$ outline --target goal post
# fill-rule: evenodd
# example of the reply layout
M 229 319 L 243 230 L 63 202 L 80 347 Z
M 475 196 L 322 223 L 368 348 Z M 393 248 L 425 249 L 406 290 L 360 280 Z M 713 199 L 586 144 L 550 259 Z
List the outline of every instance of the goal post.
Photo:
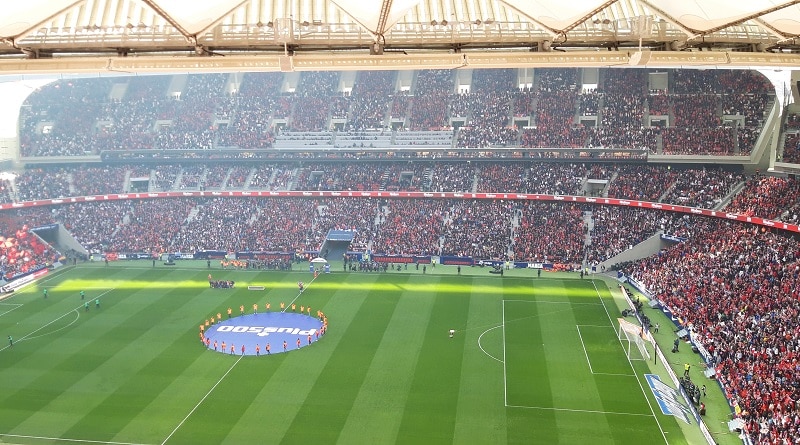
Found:
M 646 340 L 642 336 L 642 328 L 622 318 L 618 318 L 619 326 L 618 337 L 624 348 L 627 356 L 629 360 L 646 360 L 650 359 L 650 354 L 646 346 Z

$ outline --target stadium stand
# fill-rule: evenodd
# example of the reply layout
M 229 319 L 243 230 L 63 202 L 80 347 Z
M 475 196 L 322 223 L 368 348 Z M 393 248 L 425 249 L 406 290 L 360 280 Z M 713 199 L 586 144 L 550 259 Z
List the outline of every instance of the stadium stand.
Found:
M 647 154 L 679 158 L 686 155 L 748 156 L 753 152 L 775 98 L 768 80 L 757 72 L 714 70 L 662 70 L 667 87 L 651 88 L 648 69 L 599 69 L 599 84 L 586 87 L 580 69 L 535 69 L 530 86 L 517 86 L 514 70 L 474 70 L 466 90 L 452 69 L 413 72 L 411 84 L 401 84 L 399 72 L 359 72 L 348 86 L 338 72 L 302 73 L 294 86 L 283 73 L 205 74 L 61 80 L 37 89 L 26 101 L 20 115 L 20 152 L 25 168 L 13 171 L 0 182 L 0 199 L 6 203 L 140 191 L 227 190 L 486 192 L 585 196 L 594 195 L 715 209 L 732 200 L 722 211 L 798 223 L 800 187 L 794 177 L 758 174 L 749 176 L 734 166 L 645 164 Z M 2 269 L 5 278 L 51 264 L 59 254 L 30 234 L 27 228 L 61 222 L 92 254 L 262 250 L 307 254 L 321 250 L 328 229 L 355 231 L 351 248 L 361 252 L 412 255 L 445 255 L 554 264 L 567 269 L 601 263 L 661 230 L 684 239 L 655 256 L 626 265 L 624 271 L 641 281 L 695 331 L 714 358 L 714 364 L 754 443 L 782 443 L 798 436 L 796 422 L 786 420 L 795 407 L 797 375 L 798 241 L 786 232 L 668 212 L 570 203 L 501 200 L 332 198 L 232 198 L 209 196 L 71 203 L 8 210 L 0 213 Z M 800 119 L 792 113 L 785 119 L 782 162 L 797 162 Z M 641 160 L 618 154 L 618 148 L 647 151 Z M 131 156 L 121 163 L 101 162 L 109 152 Z M 499 147 L 516 147 L 515 159 L 503 159 Z

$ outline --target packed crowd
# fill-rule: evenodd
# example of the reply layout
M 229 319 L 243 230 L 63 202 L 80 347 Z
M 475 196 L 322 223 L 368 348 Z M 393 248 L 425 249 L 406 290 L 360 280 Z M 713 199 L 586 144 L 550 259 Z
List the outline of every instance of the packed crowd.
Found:
M 607 196 L 611 198 L 624 198 L 655 202 L 660 201 L 660 197 L 667 192 L 676 179 L 678 172 L 658 166 L 638 165 L 622 165 L 617 170 L 617 177 L 610 184 L 608 188 Z
M 20 215 L 7 212 L 0 214 L 0 279 L 10 279 L 21 274 L 35 271 L 52 264 L 60 259 L 60 253 L 44 240 L 35 235 L 31 229 L 36 226 L 29 226 L 24 222 L 28 219 Z
M 724 169 L 720 167 L 714 168 L 709 168 L 681 170 L 671 188 L 667 192 L 662 201 L 666 203 L 711 209 L 715 209 L 737 184 L 745 180 L 745 176 L 741 173 Z
M 60 81 L 37 90 L 28 99 L 20 117 L 20 140 L 22 157 L 95 155 L 111 150 L 206 150 L 217 148 L 246 150 L 272 148 L 278 132 L 304 131 L 386 129 L 390 124 L 413 130 L 448 129 L 455 118 L 461 127 L 452 144 L 461 147 L 511 146 L 568 148 L 599 147 L 644 149 L 661 153 L 657 136 L 662 135 L 664 154 L 749 154 L 761 130 L 766 110 L 775 95 L 766 79 L 757 72 L 713 70 L 668 70 L 671 87 L 650 95 L 647 72 L 631 69 L 603 69 L 596 90 L 580 84 L 580 69 L 536 69 L 531 86 L 520 88 L 514 69 L 473 70 L 470 85 L 455 92 L 456 75 L 450 70 L 419 70 L 409 88 L 398 91 L 397 72 L 360 72 L 351 86 L 340 84 L 339 72 L 304 72 L 293 86 L 279 73 L 191 74 L 182 82 L 174 76 L 147 76 Z M 743 117 L 738 133 L 721 124 L 723 116 Z M 665 132 L 649 127 L 647 116 L 665 116 Z M 597 116 L 597 124 L 586 128 L 576 123 L 577 116 Z M 515 128 L 512 117 L 523 118 L 524 131 Z
M 352 100 L 351 115 L 348 121 L 349 130 L 357 130 L 382 128 L 391 101 L 391 97 L 395 90 L 397 71 L 360 71 L 357 76 L 357 80 L 352 90 Z
M 726 395 L 737 414 L 745 423 L 745 431 L 752 443 L 775 445 L 794 443 L 800 434 L 796 416 L 800 395 L 797 383 L 800 379 L 800 369 L 797 365 L 800 352 L 800 274 L 800 246 L 795 238 L 770 231 L 754 230 L 752 226 L 718 220 L 694 219 L 693 233 L 687 242 L 677 244 L 659 255 L 638 261 L 627 269 L 628 273 L 644 284 L 655 297 L 671 309 L 674 316 L 683 321 L 710 353 L 717 377 L 726 390 Z
M 435 255 L 439 252 L 444 220 L 449 206 L 449 200 L 389 200 L 382 208 L 382 212 L 378 217 L 381 224 L 377 227 L 372 246 L 372 252 L 389 254 L 420 255 Z
M 440 254 L 487 259 L 508 259 L 508 250 L 511 237 L 511 218 L 514 204 L 510 201 L 482 201 L 478 202 L 462 201 L 451 201 L 445 217 L 443 235 Z
M 565 203 L 560 204 L 544 202 L 533 202 L 527 201 L 520 203 L 517 207 L 518 226 L 514 231 L 512 244 L 513 258 L 517 261 L 524 261 L 565 264 L 580 264 L 584 260 L 586 229 L 583 218 L 583 212 L 579 206 Z
M 743 190 L 734 197 L 732 202 L 724 209 L 730 212 L 773 219 L 782 219 L 786 213 L 800 201 L 800 181 L 792 177 L 786 178 L 756 175 L 748 179 Z

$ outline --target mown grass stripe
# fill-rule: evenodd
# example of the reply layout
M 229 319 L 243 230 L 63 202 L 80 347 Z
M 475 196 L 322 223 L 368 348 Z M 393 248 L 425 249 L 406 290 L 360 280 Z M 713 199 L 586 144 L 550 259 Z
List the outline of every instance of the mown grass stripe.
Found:
M 471 292 L 470 297 L 466 329 L 457 331 L 456 335 L 464 337 L 464 352 L 461 368 L 461 379 L 453 442 L 458 443 L 505 443 L 507 439 L 505 426 L 507 422 L 506 409 L 504 405 L 503 364 L 488 357 L 478 346 L 478 337 L 484 332 L 502 319 L 502 303 L 504 286 L 510 280 L 496 280 L 496 292 Z M 484 347 L 490 347 L 492 351 L 498 351 L 497 356 L 502 358 L 502 337 L 500 328 L 494 331 L 492 336 L 482 338 L 488 342 Z M 467 278 L 474 282 L 476 278 Z M 518 287 L 519 283 L 511 284 Z
M 47 432 L 49 436 L 80 437 L 88 433 L 98 440 L 108 440 L 115 435 L 121 425 L 125 424 L 137 407 L 149 403 L 149 397 L 136 390 L 128 399 L 116 399 L 112 400 L 113 410 L 96 409 L 125 383 L 140 365 L 132 356 L 118 354 L 125 346 L 138 343 L 149 331 L 146 327 L 158 323 L 183 304 L 185 298 L 150 299 L 148 306 L 142 306 L 139 311 L 124 312 L 125 298 L 106 298 L 99 309 L 91 308 L 88 316 L 95 315 L 76 327 L 81 336 L 74 335 L 72 340 L 82 345 L 75 353 L 20 391 L 25 392 L 33 388 L 53 388 L 48 402 L 16 404 L 15 408 L 22 408 L 29 412 L 30 417 L 19 423 L 14 431 L 40 427 L 44 424 L 55 429 Z M 154 343 L 160 345 L 155 349 L 139 355 L 139 358 L 151 356 L 161 350 L 162 343 Z M 62 406 L 69 410 L 54 417 L 51 408 Z M 61 340 L 57 340 L 47 346 L 57 348 Z M 85 411 L 81 416 L 80 411 L 74 410 L 75 406 L 82 406 Z M 167 373 L 162 377 L 167 381 L 172 377 Z M 176 295 L 185 291 L 181 289 L 174 291 Z M 173 375 L 180 375 L 179 369 Z M 56 392 L 55 387 L 62 388 Z
M 246 443 L 280 443 L 305 401 L 319 394 L 311 394 L 313 386 L 334 354 L 367 297 L 366 293 L 348 291 L 347 286 L 351 283 L 367 284 L 376 282 L 380 275 L 366 274 L 332 274 L 324 279 L 336 290 L 331 291 L 309 288 L 304 296 L 314 302 L 329 299 L 318 307 L 327 314 L 330 322 L 329 332 L 309 349 L 268 357 L 263 366 L 268 367 L 275 363 L 276 369 L 262 378 L 258 372 L 252 374 L 249 380 L 253 385 L 247 387 L 258 395 L 247 408 L 228 430 L 227 436 L 220 442 L 205 442 L 235 445 Z M 225 397 L 222 407 L 232 402 Z M 242 382 L 229 381 L 230 385 L 240 385 Z M 220 392 L 220 398 L 225 392 L 226 384 Z M 212 417 L 214 425 L 219 423 Z
M 379 346 L 376 351 L 345 423 L 342 427 L 337 442 L 341 444 L 364 443 L 380 444 L 394 442 L 400 425 L 400 421 L 408 396 L 412 380 L 413 372 L 423 345 L 424 335 L 430 318 L 434 300 L 433 292 L 406 292 L 399 293 L 399 301 L 391 319 L 386 327 Z
M 468 300 L 469 296 L 457 293 L 441 292 L 436 294 L 429 323 L 425 332 L 425 338 L 414 373 L 413 380 L 397 437 L 397 443 L 425 443 L 451 441 L 454 433 L 461 375 L 461 364 L 463 360 L 465 336 L 449 338 L 446 331 L 453 327 L 463 326 L 467 325 Z M 462 282 L 462 277 L 441 277 L 440 285 L 445 286 Z
M 398 304 L 398 295 L 385 295 L 380 291 L 371 291 L 361 306 L 353 321 L 348 327 L 332 356 L 328 361 L 322 373 L 317 379 L 308 397 L 295 417 L 283 440 L 288 443 L 331 443 L 335 441 L 346 420 L 359 389 L 362 385 L 370 364 L 380 344 L 387 326 Z M 388 280 L 383 274 L 377 283 Z M 316 428 L 307 428 L 310 423 L 316 423 Z

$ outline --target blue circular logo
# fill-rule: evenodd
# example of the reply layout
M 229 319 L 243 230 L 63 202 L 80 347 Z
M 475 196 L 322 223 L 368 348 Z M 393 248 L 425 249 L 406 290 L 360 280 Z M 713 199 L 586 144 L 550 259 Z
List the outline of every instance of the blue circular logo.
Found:
M 268 355 L 286 352 L 308 346 L 319 339 L 322 334 L 323 322 L 315 317 L 298 313 L 276 312 L 266 312 L 239 316 L 224 320 L 209 327 L 205 332 L 205 336 L 208 340 L 208 348 L 225 354 L 246 355 Z

